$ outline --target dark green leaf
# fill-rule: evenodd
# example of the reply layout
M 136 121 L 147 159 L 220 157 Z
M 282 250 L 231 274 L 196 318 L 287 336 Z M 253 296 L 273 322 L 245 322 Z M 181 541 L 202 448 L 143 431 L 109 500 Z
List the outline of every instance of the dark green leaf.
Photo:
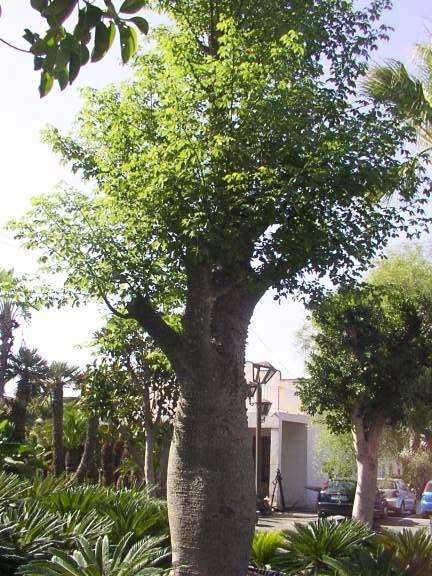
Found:
M 81 61 L 80 56 L 77 52 L 73 51 L 70 56 L 69 67 L 69 82 L 71 85 L 78 75 L 81 65 Z
M 86 24 L 88 28 L 92 28 L 96 26 L 101 20 L 104 13 L 101 9 L 91 4 L 86 4 Z
M 132 56 L 134 55 L 137 49 L 137 37 L 135 29 L 125 25 L 120 26 L 120 35 L 121 51 L 122 59 L 123 63 L 127 63 Z
M 43 58 L 39 56 L 35 56 L 34 61 L 34 70 L 36 71 L 41 69 L 43 65 Z
M 65 21 L 74 9 L 78 3 L 78 0 L 53 0 L 49 6 L 44 10 L 43 15 L 46 16 L 54 17 L 59 24 Z
M 89 60 L 90 56 L 89 50 L 87 48 L 83 43 L 79 48 L 80 54 L 80 60 L 81 66 L 83 66 L 87 64 Z
M 112 42 L 111 37 L 111 29 L 101 22 L 96 25 L 95 42 L 91 57 L 91 62 L 96 62 L 102 59 L 108 50 Z M 115 34 L 115 28 L 113 25 L 114 32 Z
M 33 9 L 37 10 L 37 11 L 41 12 L 47 8 L 48 4 L 48 0 L 31 0 L 30 3 Z
M 125 0 L 121 6 L 120 8 L 120 12 L 131 14 L 138 12 L 141 9 L 147 4 L 146 0 Z
M 69 73 L 67 68 L 63 68 L 57 71 L 56 72 L 56 78 L 58 82 L 61 89 L 62 90 L 63 90 L 67 87 L 69 80 Z
M 39 88 L 39 92 L 41 97 L 43 97 L 49 93 L 52 88 L 53 84 L 53 76 L 44 70 L 41 75 L 41 78 Z
M 148 34 L 149 29 L 149 25 L 147 20 L 145 18 L 136 16 L 128 20 L 134 23 L 140 31 L 144 34 Z

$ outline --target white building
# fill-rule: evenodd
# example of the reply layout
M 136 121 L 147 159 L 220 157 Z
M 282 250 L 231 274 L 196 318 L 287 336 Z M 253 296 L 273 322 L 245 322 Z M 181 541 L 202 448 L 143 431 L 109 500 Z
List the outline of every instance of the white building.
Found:
M 317 487 L 322 484 L 323 478 L 317 474 L 314 450 L 315 438 L 315 430 L 308 415 L 301 411 L 300 401 L 296 393 L 296 381 L 292 379 L 282 379 L 280 371 L 277 371 L 267 384 L 262 386 L 262 398 L 271 402 L 269 414 L 262 423 L 261 443 L 262 463 L 262 472 L 261 476 L 263 493 L 267 493 L 271 500 L 274 489 L 274 483 L 278 468 L 281 473 L 285 507 L 313 507 L 316 501 L 316 492 L 307 488 Z M 254 454 L 255 448 L 256 407 L 248 402 L 247 408 L 248 424 Z M 247 362 L 245 368 L 246 382 L 252 381 L 252 362 Z M 273 505 L 281 506 L 281 493 L 276 485 Z

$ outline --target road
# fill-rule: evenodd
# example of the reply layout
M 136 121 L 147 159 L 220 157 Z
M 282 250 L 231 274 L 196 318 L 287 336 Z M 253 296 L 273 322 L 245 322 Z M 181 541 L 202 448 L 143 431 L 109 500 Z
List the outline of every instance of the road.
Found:
M 257 530 L 278 531 L 294 528 L 296 523 L 305 524 L 317 520 L 317 515 L 313 513 L 299 512 L 285 512 L 283 513 L 274 513 L 273 515 L 260 518 L 257 526 Z M 431 525 L 429 519 L 424 519 L 417 515 L 411 515 L 402 517 L 389 516 L 387 519 L 380 521 L 382 528 L 389 529 L 396 531 L 401 531 L 405 528 L 412 530 L 417 530 L 423 528 L 427 528 Z

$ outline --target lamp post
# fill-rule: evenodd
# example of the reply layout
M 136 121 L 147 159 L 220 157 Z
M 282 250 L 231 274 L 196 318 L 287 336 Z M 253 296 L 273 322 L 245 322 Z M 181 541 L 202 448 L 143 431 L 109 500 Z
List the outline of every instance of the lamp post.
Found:
M 261 425 L 265 418 L 268 414 L 271 406 L 271 402 L 267 400 L 262 400 L 262 385 L 267 383 L 272 377 L 276 373 L 276 369 L 269 363 L 265 362 L 252 363 L 252 382 L 249 383 L 249 394 L 250 402 L 256 392 L 256 429 L 255 472 L 255 480 L 257 500 L 260 503 L 262 499 L 261 488 L 261 473 L 262 461 L 261 438 Z

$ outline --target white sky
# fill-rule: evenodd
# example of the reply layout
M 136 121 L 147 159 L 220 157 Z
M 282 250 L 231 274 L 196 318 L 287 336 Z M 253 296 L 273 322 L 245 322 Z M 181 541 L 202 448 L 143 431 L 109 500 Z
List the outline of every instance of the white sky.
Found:
M 31 57 L 12 50 L 0 43 L 0 190 L 1 198 L 0 227 L 12 218 L 18 217 L 29 208 L 31 196 L 51 191 L 60 180 L 80 185 L 62 165 L 49 148 L 40 142 L 40 131 L 46 124 L 52 124 L 66 132 L 80 108 L 79 88 L 85 86 L 99 87 L 127 78 L 129 70 L 119 63 L 119 50 L 113 47 L 110 54 L 101 62 L 86 66 L 73 86 L 60 94 L 57 88 L 48 96 L 40 101 L 37 90 L 38 74 L 34 72 Z M 302 304 L 288 300 L 279 304 L 273 301 L 271 294 L 267 294 L 257 306 L 250 329 L 246 357 L 251 360 L 268 360 L 281 370 L 284 377 L 295 377 L 303 374 L 303 356 L 296 339 L 296 334 L 303 324 L 305 315 Z M 64 360 L 81 365 L 89 360 L 89 351 L 80 347 L 90 340 L 93 331 L 101 324 L 101 315 L 95 305 L 84 309 L 49 310 L 35 313 L 30 325 L 24 326 L 17 338 L 24 337 L 27 345 L 37 347 L 42 355 L 49 360 Z M 379 61 L 390 56 L 410 63 L 413 44 L 426 40 L 432 12 L 430 0 L 395 0 L 393 9 L 384 20 L 395 28 L 389 43 L 381 45 L 374 58 Z M 3 15 L 0 19 L 0 36 L 26 49 L 27 45 L 21 38 L 24 26 L 36 30 L 41 26 L 36 12 L 30 8 L 28 0 L 2 0 Z M 5 230 L 0 229 L 0 268 L 15 268 L 17 273 L 32 272 L 36 269 L 35 255 L 23 251 Z M 149 21 L 154 24 L 161 19 L 150 14 Z

